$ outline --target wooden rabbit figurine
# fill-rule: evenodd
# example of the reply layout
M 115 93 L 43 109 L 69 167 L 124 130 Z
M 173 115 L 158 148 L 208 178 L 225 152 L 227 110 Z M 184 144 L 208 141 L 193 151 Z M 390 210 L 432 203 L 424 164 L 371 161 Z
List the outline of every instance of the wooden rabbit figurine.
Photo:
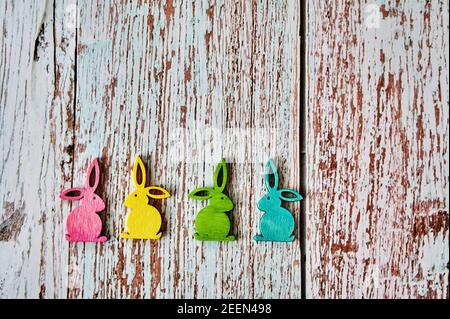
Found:
M 160 187 L 153 186 L 145 187 L 146 183 L 146 170 L 144 164 L 139 156 L 136 157 L 133 169 L 133 180 L 136 190 L 130 194 L 128 196 L 125 200 L 124 205 L 132 210 L 127 214 L 126 221 L 126 226 L 127 232 L 122 232 L 120 235 L 121 238 L 132 239 L 158 239 L 163 235 L 160 231 L 162 220 L 160 212 L 153 206 L 149 205 L 149 198 L 160 199 L 171 197 L 168 191 Z M 138 183 L 138 170 L 140 170 L 141 176 L 141 181 Z
M 254 237 L 256 241 L 290 242 L 295 239 L 294 231 L 295 225 L 294 218 L 289 210 L 281 207 L 282 203 L 282 200 L 290 202 L 298 201 L 303 199 L 301 195 L 294 190 L 286 189 L 278 190 L 278 181 L 279 181 L 277 169 L 273 161 L 269 160 L 267 164 L 267 168 L 265 176 L 265 183 L 269 193 L 260 200 L 258 204 L 258 209 L 264 212 L 264 213 L 260 220 L 260 228 L 261 234 Z M 274 176 L 274 181 L 271 185 L 270 178 L 270 171 L 272 171 Z
M 66 222 L 66 240 L 70 242 L 105 242 L 108 238 L 105 236 L 100 236 L 102 229 L 102 223 L 101 219 L 97 213 L 103 211 L 105 208 L 105 203 L 99 196 L 94 193 L 99 184 L 100 176 L 100 172 L 97 158 L 94 159 L 89 168 L 85 188 L 71 188 L 64 191 L 60 194 L 60 198 L 64 200 L 81 200 L 81 204 L 70 212 Z M 89 183 L 93 178 L 94 184 Z
M 233 210 L 234 206 L 233 202 L 224 192 L 227 181 L 227 167 L 225 162 L 223 159 L 218 165 L 214 173 L 214 188 L 198 188 L 192 191 L 189 195 L 190 198 L 197 200 L 210 200 L 209 205 L 199 211 L 195 220 L 195 224 L 196 232 L 194 236 L 197 240 L 206 241 L 234 241 L 236 236 L 230 235 L 231 224 L 230 219 L 227 213 Z

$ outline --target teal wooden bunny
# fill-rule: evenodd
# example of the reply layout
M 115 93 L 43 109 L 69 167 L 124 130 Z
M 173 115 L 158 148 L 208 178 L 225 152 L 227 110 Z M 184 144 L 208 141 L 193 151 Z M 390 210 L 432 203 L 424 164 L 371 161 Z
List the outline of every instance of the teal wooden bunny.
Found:
M 206 241 L 234 241 L 236 236 L 230 235 L 231 224 L 228 212 L 232 211 L 234 207 L 233 203 L 227 195 L 223 193 L 227 182 L 227 167 L 225 162 L 223 159 L 218 165 L 214 173 L 214 188 L 203 187 L 193 190 L 189 195 L 190 198 L 198 200 L 210 200 L 210 204 L 198 212 L 195 222 L 196 233 L 193 235 L 197 240 Z
M 272 160 L 269 160 L 266 167 L 265 182 L 268 192 L 258 203 L 258 209 L 264 213 L 260 220 L 260 228 L 261 234 L 254 237 L 256 241 L 289 242 L 293 241 L 295 238 L 294 232 L 295 222 L 294 218 L 290 211 L 282 207 L 282 200 L 290 202 L 298 201 L 303 199 L 301 195 L 295 191 L 290 189 L 284 189 L 278 190 L 278 185 L 279 179 L 277 169 Z M 273 185 L 270 181 L 270 175 L 274 174 Z

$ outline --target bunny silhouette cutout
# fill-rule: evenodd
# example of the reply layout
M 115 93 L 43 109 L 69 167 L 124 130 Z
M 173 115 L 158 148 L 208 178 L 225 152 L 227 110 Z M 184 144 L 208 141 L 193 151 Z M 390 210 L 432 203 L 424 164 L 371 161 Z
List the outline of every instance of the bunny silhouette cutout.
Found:
M 228 176 L 226 162 L 223 159 L 218 165 L 214 173 L 214 187 L 212 188 L 204 187 L 193 190 L 189 195 L 190 199 L 201 200 L 209 200 L 209 205 L 199 211 L 196 217 L 195 222 L 196 233 L 193 235 L 197 240 L 204 241 L 235 241 L 235 236 L 230 234 L 231 224 L 228 212 L 232 211 L 234 207 L 232 200 L 224 193 Z
M 260 230 L 261 234 L 254 237 L 256 241 L 289 242 L 293 241 L 295 238 L 294 232 L 295 226 L 295 221 L 293 216 L 290 211 L 282 207 L 282 201 L 292 202 L 301 200 L 303 199 L 301 195 L 295 191 L 290 189 L 278 189 L 279 179 L 277 169 L 272 160 L 269 160 L 266 167 L 265 182 L 268 192 L 258 203 L 258 209 L 264 213 L 260 220 Z M 274 177 L 273 183 L 271 183 L 270 178 L 272 172 Z
M 100 178 L 100 173 L 98 160 L 94 159 L 89 168 L 85 188 L 72 188 L 65 190 L 60 194 L 60 198 L 64 200 L 69 200 L 73 201 L 77 200 L 81 200 L 81 204 L 70 212 L 66 222 L 66 240 L 70 242 L 105 242 L 108 238 L 105 236 L 100 236 L 102 229 L 102 221 L 97 213 L 103 211 L 105 208 L 105 203 L 95 192 L 98 186 Z M 91 180 L 95 180 L 92 186 L 91 184 Z
M 120 235 L 121 238 L 130 239 L 159 239 L 162 235 L 161 229 L 162 219 L 160 212 L 153 206 L 149 204 L 149 198 L 158 199 L 164 199 L 170 197 L 169 192 L 163 188 L 154 186 L 145 187 L 147 174 L 143 161 L 138 155 L 133 166 L 133 180 L 136 190 L 127 196 L 124 203 L 125 207 L 129 208 L 130 210 L 126 218 L 126 228 L 127 232 L 122 232 Z M 140 183 L 138 180 L 138 174 L 139 170 L 141 174 Z

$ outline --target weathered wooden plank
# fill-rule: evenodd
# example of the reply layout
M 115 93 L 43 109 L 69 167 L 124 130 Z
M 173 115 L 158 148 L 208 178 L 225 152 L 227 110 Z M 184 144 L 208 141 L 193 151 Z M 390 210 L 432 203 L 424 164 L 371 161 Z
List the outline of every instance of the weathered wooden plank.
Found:
M 348 297 L 448 298 L 449 233 L 448 229 L 449 189 L 448 179 L 449 173 L 449 82 L 448 1 L 375 1 L 379 6 L 369 6 L 369 1 L 335 1 L 331 2 L 307 1 L 306 94 L 308 106 L 307 150 L 308 184 L 307 209 L 307 296 L 312 297 Z
M 1 190 L 0 194 L 3 209 L 0 213 L 0 249 L 2 257 L 0 264 L 0 296 L 10 298 L 65 297 L 67 288 L 67 245 L 64 241 L 63 218 L 67 206 L 61 205 L 57 196 L 62 185 L 70 185 L 71 176 L 72 112 L 73 72 L 72 67 L 74 54 L 71 50 L 71 33 L 64 30 L 64 1 L 54 5 L 52 1 L 1 1 L 0 8 L 1 43 L 0 82 L 0 108 Z
M 73 244 L 70 252 L 69 297 L 163 298 L 168 297 L 300 297 L 300 277 L 299 244 L 287 245 L 272 244 L 258 245 L 252 241 L 260 214 L 256 209 L 256 202 L 264 192 L 260 168 L 269 154 L 280 160 L 285 186 L 298 187 L 298 148 L 295 142 L 298 138 L 298 94 L 295 90 L 299 76 L 298 33 L 299 17 L 294 11 L 299 5 L 295 2 L 282 4 L 270 3 L 188 1 L 175 4 L 170 1 L 160 3 L 146 2 L 119 3 L 104 1 L 78 1 L 79 22 L 77 66 L 77 112 L 74 183 L 82 182 L 90 158 L 100 155 L 103 166 L 104 196 L 108 200 L 106 221 L 111 239 L 105 246 Z M 136 154 L 141 154 L 149 167 L 152 183 L 164 185 L 174 196 L 158 205 L 165 213 L 166 235 L 158 242 L 117 240 L 117 235 L 124 227 L 125 210 L 121 201 L 131 189 L 131 166 Z M 205 203 L 192 202 L 186 194 L 195 187 L 212 183 L 213 167 L 223 154 L 231 164 L 229 192 L 236 204 L 234 231 L 240 239 L 233 243 L 199 243 L 192 238 L 195 214 Z M 264 133 L 269 128 L 279 133 L 279 139 L 268 140 Z
M 255 142 L 252 149 L 259 165 L 255 170 L 259 175 L 252 182 L 252 189 L 246 191 L 252 198 L 250 214 L 254 217 L 250 220 L 252 235 L 259 234 L 259 220 L 263 214 L 256 207 L 257 202 L 267 193 L 263 178 L 266 163 L 269 158 L 273 158 L 277 164 L 281 178 L 280 187 L 300 190 L 300 153 L 299 148 L 301 107 L 299 98 L 300 80 L 300 1 L 282 1 L 262 2 L 254 3 L 253 11 L 254 27 L 253 62 L 253 84 L 254 126 L 256 127 Z M 254 257 L 253 270 L 254 274 L 255 298 L 301 298 L 301 271 L 300 230 L 300 202 L 290 204 L 284 203 L 292 212 L 296 220 L 296 234 L 297 240 L 292 243 L 257 243 L 252 253 Z

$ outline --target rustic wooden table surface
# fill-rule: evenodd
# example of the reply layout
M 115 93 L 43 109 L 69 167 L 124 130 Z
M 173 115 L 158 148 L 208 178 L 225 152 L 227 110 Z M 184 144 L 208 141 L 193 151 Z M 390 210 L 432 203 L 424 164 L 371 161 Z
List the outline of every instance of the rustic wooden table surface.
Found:
M 323 1 L 319 0 L 207 1 L 0 0 L 0 206 L 0 298 L 234 298 L 449 298 L 449 2 L 445 0 Z M 158 204 L 165 216 L 165 236 L 159 241 L 126 241 L 117 239 L 124 226 L 125 209 L 122 201 L 132 188 L 130 171 L 136 154 L 141 154 L 148 166 L 153 184 L 166 186 L 174 196 Z M 188 199 L 189 189 L 212 183 L 213 165 L 223 155 L 230 164 L 229 192 L 236 205 L 234 228 L 239 240 L 231 243 L 204 243 L 193 240 L 195 212 L 205 204 Z M 72 206 L 57 197 L 62 189 L 82 185 L 91 158 L 99 157 L 103 175 L 99 192 L 108 204 L 102 216 L 110 240 L 105 244 L 70 244 L 65 241 L 64 221 Z M 260 214 L 255 204 L 265 192 L 262 169 L 269 156 L 278 163 L 284 187 L 300 189 L 306 200 L 289 206 L 297 221 L 296 241 L 290 244 L 254 242 Z

